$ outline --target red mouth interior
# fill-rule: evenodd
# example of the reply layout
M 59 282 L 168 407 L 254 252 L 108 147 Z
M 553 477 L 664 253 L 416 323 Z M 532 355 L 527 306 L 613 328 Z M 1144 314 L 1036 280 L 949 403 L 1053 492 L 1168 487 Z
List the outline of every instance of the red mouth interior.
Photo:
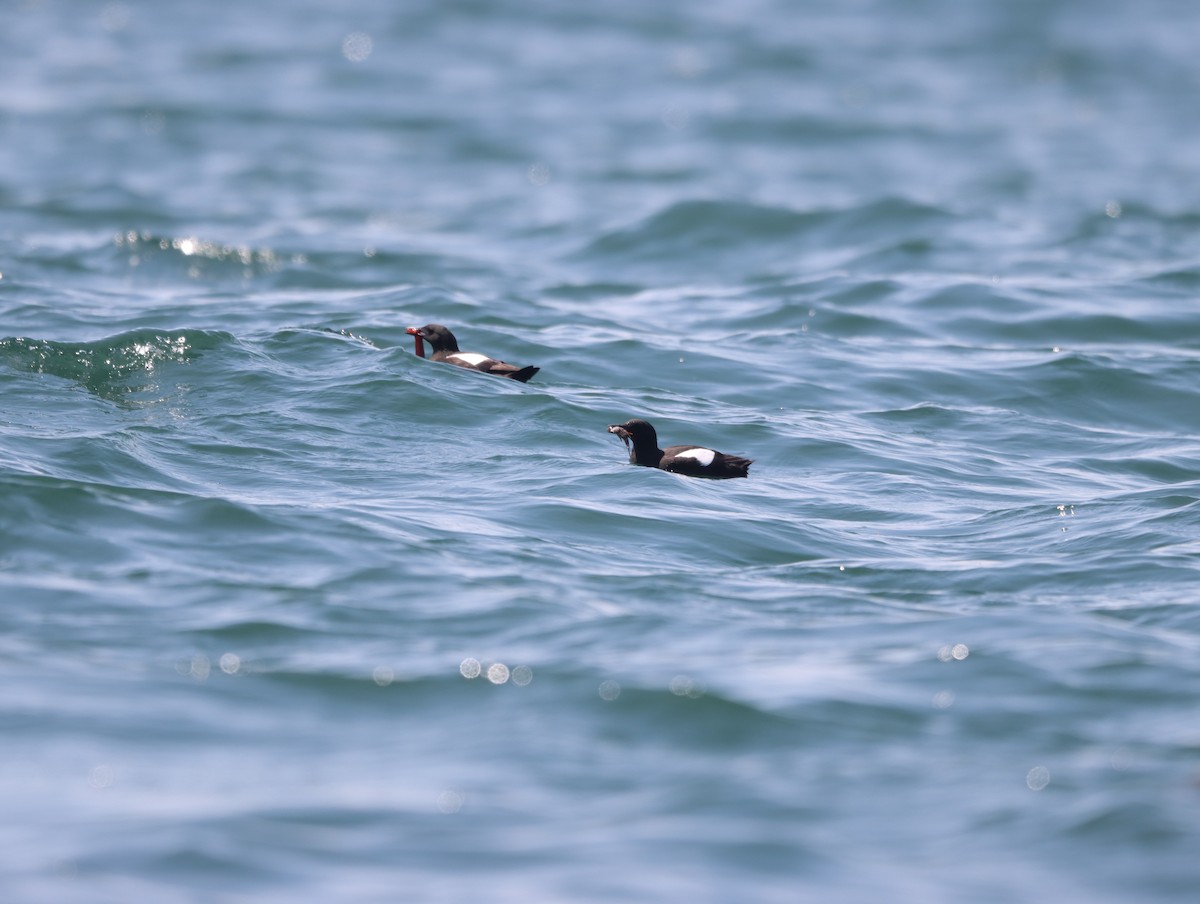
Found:
M 406 331 L 414 336 L 414 350 L 416 357 L 425 358 L 425 353 L 423 339 L 420 331 L 414 328 L 410 328 Z

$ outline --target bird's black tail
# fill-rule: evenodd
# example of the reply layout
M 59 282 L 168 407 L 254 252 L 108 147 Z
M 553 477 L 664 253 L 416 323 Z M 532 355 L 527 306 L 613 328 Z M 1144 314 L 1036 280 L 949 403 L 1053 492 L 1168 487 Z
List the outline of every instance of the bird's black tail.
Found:
M 725 461 L 736 473 L 732 476 L 741 477 L 748 477 L 749 466 L 752 464 L 753 460 L 734 456 L 726 456 Z
M 504 375 L 506 377 L 523 383 L 527 382 L 541 369 L 537 366 L 530 365 Z

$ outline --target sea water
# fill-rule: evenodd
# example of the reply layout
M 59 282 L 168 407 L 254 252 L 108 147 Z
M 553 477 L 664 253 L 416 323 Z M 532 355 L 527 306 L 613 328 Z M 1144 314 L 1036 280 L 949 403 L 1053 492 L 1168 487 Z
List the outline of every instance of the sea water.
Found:
M 0 28 L 0 892 L 6 902 L 470 901 L 1193 902 L 1200 887 L 1200 124 L 1200 6 L 1167 0 L 737 2 L 281 2 L 200 4 L 11 0 Z M 664 444 L 694 443 L 755 459 L 748 480 L 704 481 L 633 466 L 607 424 L 650 419 Z M 528 386 L 417 358 L 406 327 L 443 322 L 467 350 L 542 369 Z

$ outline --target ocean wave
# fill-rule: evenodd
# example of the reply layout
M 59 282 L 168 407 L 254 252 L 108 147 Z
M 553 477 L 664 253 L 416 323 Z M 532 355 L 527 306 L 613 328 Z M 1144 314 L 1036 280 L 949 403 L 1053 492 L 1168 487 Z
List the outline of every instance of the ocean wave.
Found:
M 128 400 L 130 396 L 152 389 L 161 370 L 172 365 L 187 365 L 197 360 L 207 352 L 233 341 L 231 334 L 216 331 L 139 329 L 88 342 L 68 342 L 20 337 L 0 338 L 0 360 L 12 370 L 56 377 L 78 383 L 97 395 L 112 400 Z
M 938 208 L 898 198 L 889 198 L 843 208 L 801 211 L 785 206 L 749 203 L 744 201 L 692 200 L 675 202 L 630 226 L 608 231 L 571 255 L 571 262 L 615 268 L 667 278 L 683 273 L 711 278 L 743 279 L 746 275 L 777 269 L 793 273 L 805 255 L 825 254 L 822 263 L 852 259 L 868 248 L 930 238 L 949 215 Z

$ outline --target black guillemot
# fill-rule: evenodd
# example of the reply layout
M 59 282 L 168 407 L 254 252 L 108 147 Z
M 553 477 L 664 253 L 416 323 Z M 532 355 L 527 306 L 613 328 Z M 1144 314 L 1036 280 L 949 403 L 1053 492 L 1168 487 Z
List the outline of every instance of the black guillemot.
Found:
M 460 351 L 455 336 L 445 326 L 438 324 L 429 324 L 420 328 L 412 327 L 407 328 L 406 332 L 415 337 L 416 353 L 424 358 L 422 340 L 430 344 L 432 351 L 432 360 L 447 363 L 527 383 L 541 368 L 534 366 L 519 367 L 481 354 Z
M 705 447 L 693 445 L 675 445 L 660 449 L 654 427 L 643 419 L 633 419 L 621 424 L 608 426 L 607 430 L 621 438 L 630 448 L 630 463 L 691 476 L 720 479 L 746 477 L 752 460 L 727 454 Z

